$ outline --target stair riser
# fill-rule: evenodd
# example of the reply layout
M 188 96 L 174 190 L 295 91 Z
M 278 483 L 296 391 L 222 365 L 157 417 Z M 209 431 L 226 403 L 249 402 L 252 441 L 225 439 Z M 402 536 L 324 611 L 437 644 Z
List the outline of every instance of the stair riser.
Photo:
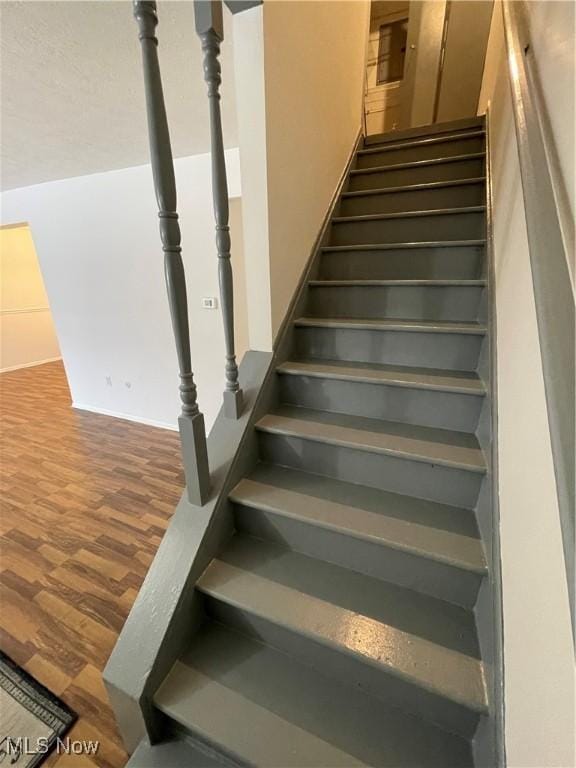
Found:
M 191 755 L 186 755 L 181 763 L 171 760 L 171 755 L 159 760 L 158 764 L 150 765 L 136 762 L 133 767 L 134 768 L 258 768 L 253 764 L 245 762 L 240 755 L 230 752 L 222 742 L 214 742 L 202 731 L 190 727 L 170 718 L 169 713 L 166 718 L 164 737 L 167 743 L 173 740 L 181 740 L 196 752 Z M 125 768 L 132 768 L 129 764 Z
M 483 205 L 485 201 L 484 183 L 476 183 L 453 186 L 419 190 L 377 194 L 364 194 L 356 196 L 342 198 L 341 204 L 338 215 L 343 216 L 395 213 L 410 211 L 430 210 Z
M 239 763 L 224 756 L 221 745 L 212 743 L 201 734 L 171 719 L 170 715 L 166 714 L 162 719 L 162 742 L 152 745 L 146 737 L 125 764 L 125 768 L 238 768 Z M 105 765 L 110 763 L 100 763 Z
M 330 245 L 338 246 L 345 245 L 440 241 L 484 239 L 485 235 L 485 212 L 474 212 L 472 213 L 437 214 L 426 216 L 419 216 L 385 219 L 378 219 L 333 223 L 330 238 Z
M 308 472 L 398 493 L 469 509 L 475 506 L 483 474 L 403 458 L 290 436 L 258 431 L 260 459 L 264 461 Z
M 484 289 L 480 287 L 462 286 L 352 286 L 332 287 L 310 286 L 307 315 L 318 317 L 405 319 L 447 321 L 477 321 L 480 305 Z
M 476 370 L 483 337 L 474 335 L 366 330 L 335 328 L 296 327 L 294 332 L 295 354 L 300 358 L 312 358 L 358 362 L 469 371 Z
M 475 132 L 484 129 L 484 120 L 479 118 L 466 118 L 458 120 L 417 127 L 379 134 L 371 134 L 365 137 L 363 144 L 366 147 L 371 147 L 383 144 L 388 145 L 392 143 L 406 142 L 421 138 L 466 136 L 471 132 Z
M 454 156 L 484 151 L 484 141 L 483 136 L 473 136 L 471 137 L 414 146 L 406 146 L 402 148 L 382 150 L 365 154 L 358 154 L 356 168 L 370 168 L 378 166 Z
M 484 265 L 484 248 L 475 246 L 465 247 L 448 247 L 387 250 L 328 251 L 322 254 L 320 269 L 320 279 L 477 279 L 482 277 Z
M 380 579 L 471 609 L 475 604 L 482 576 L 477 574 L 377 543 L 336 532 L 273 512 L 243 506 L 236 504 L 234 508 L 236 529 L 258 538 L 279 543 L 292 550 Z
M 379 172 L 351 174 L 347 191 L 354 191 L 364 189 L 375 189 L 390 186 L 401 186 L 413 184 L 472 178 L 485 175 L 484 160 L 480 158 L 473 158 L 464 160 L 433 164 L 416 167 L 391 169 Z
M 243 634 L 251 636 L 291 656 L 330 677 L 355 686 L 378 697 L 387 703 L 399 707 L 467 738 L 471 738 L 478 723 L 479 715 L 456 702 L 427 691 L 411 682 L 394 675 L 382 665 L 371 664 L 361 656 L 345 652 L 320 642 L 316 639 L 277 625 L 260 617 L 205 595 L 206 612 L 217 621 L 233 627 Z
M 484 397 L 414 388 L 391 386 L 326 378 L 281 374 L 279 378 L 279 390 L 281 403 L 319 410 L 331 411 L 364 417 L 387 420 L 473 433 L 476 429 Z

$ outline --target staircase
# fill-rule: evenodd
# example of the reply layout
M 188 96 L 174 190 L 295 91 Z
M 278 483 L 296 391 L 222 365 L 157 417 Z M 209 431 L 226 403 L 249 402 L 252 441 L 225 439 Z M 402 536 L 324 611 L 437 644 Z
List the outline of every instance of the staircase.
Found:
M 487 389 L 481 375 L 486 332 L 485 232 L 486 228 L 485 149 L 483 118 L 368 138 L 357 152 L 330 224 L 328 240 L 319 250 L 306 287 L 306 309 L 285 332 L 289 354 L 277 364 L 271 408 L 256 423 L 259 463 L 232 491 L 235 533 L 195 585 L 205 608 L 205 622 L 154 696 L 154 706 L 165 716 L 165 732 L 174 742 L 151 747 L 142 744 L 131 760 L 130 766 L 261 766 L 345 768 L 366 766 L 463 768 L 474 764 L 473 741 L 479 724 L 490 715 L 487 687 L 474 610 L 487 567 L 475 511 L 488 466 L 477 435 Z

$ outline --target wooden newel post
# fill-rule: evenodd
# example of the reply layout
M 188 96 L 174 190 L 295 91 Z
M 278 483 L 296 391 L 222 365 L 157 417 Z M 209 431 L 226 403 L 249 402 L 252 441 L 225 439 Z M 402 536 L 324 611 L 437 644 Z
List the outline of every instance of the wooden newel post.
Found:
M 212 171 L 213 202 L 216 227 L 216 241 L 218 256 L 218 271 L 222 312 L 224 328 L 226 361 L 225 370 L 224 412 L 229 418 L 238 418 L 242 409 L 242 391 L 239 385 L 234 338 L 233 281 L 230 248 L 228 191 L 222 130 L 219 89 L 221 82 L 221 70 L 219 61 L 220 47 L 223 35 L 222 0 L 194 0 L 196 30 L 201 40 L 204 57 L 204 78 L 208 86 L 208 93 L 210 113 Z
M 188 498 L 194 504 L 202 506 L 209 497 L 210 482 L 204 418 L 198 407 L 196 390 L 191 365 L 187 297 L 184 270 L 181 254 L 181 238 L 178 220 L 176 188 L 173 161 L 158 58 L 155 30 L 158 21 L 155 2 L 148 0 L 134 0 L 133 5 L 135 19 L 138 24 L 143 60 L 146 104 L 151 161 L 160 222 L 160 233 L 164 256 L 165 275 L 171 316 L 179 364 L 181 411 L 179 425 Z

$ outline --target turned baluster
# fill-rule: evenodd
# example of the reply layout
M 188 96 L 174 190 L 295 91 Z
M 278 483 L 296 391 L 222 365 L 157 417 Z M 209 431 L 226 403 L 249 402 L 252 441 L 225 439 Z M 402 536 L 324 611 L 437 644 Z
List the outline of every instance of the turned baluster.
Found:
M 238 367 L 236 361 L 234 335 L 233 276 L 231 262 L 231 241 L 229 229 L 229 212 L 227 179 L 221 117 L 220 100 L 221 69 L 219 59 L 220 47 L 223 37 L 222 3 L 218 0 L 194 0 L 196 29 L 201 41 L 204 58 L 203 68 L 205 80 L 207 84 L 210 114 L 212 175 L 213 202 L 216 227 L 216 242 L 218 257 L 218 271 L 225 342 L 225 374 L 224 413 L 231 418 L 238 418 L 242 409 L 242 393 L 238 379 Z
M 187 296 L 184 269 L 181 254 L 181 238 L 177 210 L 177 200 L 173 161 L 159 65 L 155 30 L 158 22 L 156 2 L 148 0 L 133 0 L 134 16 L 138 24 L 143 61 L 146 104 L 151 162 L 160 222 L 159 226 L 164 258 L 166 285 L 179 365 L 181 410 L 179 425 L 188 499 L 197 506 L 204 504 L 209 494 L 210 482 L 204 418 L 198 407 L 196 390 L 191 365 Z

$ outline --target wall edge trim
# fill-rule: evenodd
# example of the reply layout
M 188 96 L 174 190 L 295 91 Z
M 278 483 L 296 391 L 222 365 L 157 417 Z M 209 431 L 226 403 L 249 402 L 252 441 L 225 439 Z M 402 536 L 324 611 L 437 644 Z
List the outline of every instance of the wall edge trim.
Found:
M 3 368 L 0 369 L 0 374 L 14 371 L 22 369 L 34 367 L 57 361 L 61 361 L 63 357 L 59 356 L 57 357 L 49 358 L 31 362 L 27 363 L 20 364 Z
M 135 423 L 139 423 L 148 426 L 165 429 L 172 431 L 178 431 L 178 425 L 155 420 L 106 409 L 91 405 L 78 403 L 74 400 L 71 405 L 72 409 L 93 413 L 93 414 L 107 416 Z

